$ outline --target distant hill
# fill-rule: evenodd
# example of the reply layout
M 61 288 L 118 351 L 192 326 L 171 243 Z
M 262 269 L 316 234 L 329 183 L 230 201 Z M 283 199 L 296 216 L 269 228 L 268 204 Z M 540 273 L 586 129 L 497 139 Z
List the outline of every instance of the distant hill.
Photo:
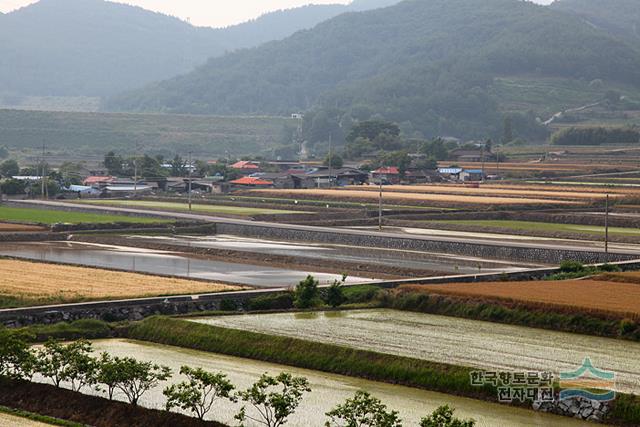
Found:
M 622 37 L 633 43 L 640 43 L 640 2 L 637 0 L 558 0 L 551 5 L 553 9 L 572 13 L 584 19 L 591 24 L 596 26 L 608 32 L 613 35 Z
M 101 97 L 117 93 L 187 72 L 208 59 L 239 48 L 256 46 L 265 42 L 286 37 L 299 30 L 311 28 L 321 21 L 353 9 L 344 5 L 312 6 L 275 12 L 247 23 L 223 29 L 195 27 L 176 18 L 152 12 L 136 7 L 99 0 L 42 0 L 37 3 L 7 14 L 0 14 L 0 104 L 19 104 L 22 97 L 33 96 Z M 359 9 L 392 3 L 399 0 L 359 0 L 353 7 Z
M 214 58 L 193 72 L 113 98 L 107 107 L 118 110 L 153 111 L 206 114 L 285 114 L 317 108 L 331 109 L 333 114 L 361 117 L 379 116 L 402 123 L 404 128 L 426 135 L 453 135 L 467 137 L 479 137 L 500 134 L 505 110 L 497 83 L 502 78 L 554 79 L 565 82 L 597 80 L 603 82 L 604 90 L 608 85 L 635 86 L 640 82 L 640 50 L 573 15 L 519 0 L 408 0 L 383 10 L 343 14 L 284 40 Z M 534 113 L 528 115 L 521 128 L 533 134 L 537 133 Z M 543 107 L 544 96 L 533 107 Z

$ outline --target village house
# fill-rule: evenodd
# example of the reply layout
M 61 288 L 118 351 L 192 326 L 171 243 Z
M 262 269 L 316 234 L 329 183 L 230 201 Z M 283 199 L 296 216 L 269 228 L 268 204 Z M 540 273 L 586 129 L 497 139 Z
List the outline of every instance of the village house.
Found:
M 401 175 L 398 167 L 381 167 L 371 172 L 371 178 L 372 182 L 376 183 L 380 183 L 381 180 L 383 184 L 393 184 L 391 185 L 399 184 L 401 180 Z

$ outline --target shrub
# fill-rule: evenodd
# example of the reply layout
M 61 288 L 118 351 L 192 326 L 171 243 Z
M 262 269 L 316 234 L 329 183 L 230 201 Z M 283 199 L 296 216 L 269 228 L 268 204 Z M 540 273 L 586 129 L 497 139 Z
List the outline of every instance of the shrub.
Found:
M 318 288 L 319 282 L 312 276 L 308 274 L 307 278 L 299 282 L 295 289 L 294 296 L 294 306 L 301 309 L 310 308 L 317 304 L 318 296 Z
M 223 311 L 237 311 L 238 309 L 238 305 L 236 301 L 231 299 L 223 299 L 220 303 L 220 310 Z
M 29 338 L 26 334 L 0 327 L 0 376 L 17 379 L 30 377 L 34 363 L 34 358 L 27 343 Z
M 438 407 L 429 417 L 426 417 L 421 420 L 420 427 L 475 427 L 475 420 L 462 420 L 454 417 L 454 410 L 447 405 Z
M 360 285 L 362 286 L 344 287 L 343 294 L 345 299 L 345 303 L 352 304 L 364 303 L 369 302 L 375 299 L 380 291 L 379 287 L 372 285 Z
M 187 366 L 181 366 L 180 373 L 186 376 L 188 380 L 165 388 L 163 393 L 167 398 L 166 408 L 169 412 L 173 407 L 178 407 L 183 410 L 193 412 L 201 421 L 210 412 L 214 404 L 218 399 L 223 398 L 235 400 L 231 393 L 235 388 L 225 374 L 208 372 L 200 368 L 194 369 Z
M 249 300 L 248 304 L 248 310 L 253 311 L 278 310 L 284 310 L 293 308 L 294 304 L 293 295 L 289 292 L 273 295 L 261 296 Z
M 330 306 L 334 308 L 338 307 L 344 303 L 345 299 L 343 290 L 343 286 L 346 280 L 346 276 L 343 276 L 342 281 L 334 280 L 331 286 L 327 289 L 326 298 L 326 303 Z
M 560 268 L 560 272 L 565 273 L 576 273 L 581 272 L 585 270 L 585 266 L 581 263 L 577 261 L 570 260 L 566 260 L 561 263 Z
M 337 427 L 349 427 L 353 426 L 366 427 L 401 427 L 401 423 L 397 411 L 387 411 L 387 407 L 378 399 L 372 396 L 368 392 L 362 391 L 358 391 L 353 398 L 347 400 L 326 414 L 331 419 L 325 423 L 326 427 L 336 426 Z
M 247 415 L 247 411 L 246 406 L 243 406 L 235 418 L 242 423 L 247 419 L 249 419 L 269 427 L 279 427 L 286 423 L 287 418 L 294 413 L 301 401 L 304 394 L 311 391 L 307 378 L 301 377 L 295 377 L 288 373 L 284 372 L 275 377 L 267 374 L 263 374 L 258 381 L 247 390 L 239 392 L 238 395 L 242 400 L 252 405 L 256 411 L 254 416 Z

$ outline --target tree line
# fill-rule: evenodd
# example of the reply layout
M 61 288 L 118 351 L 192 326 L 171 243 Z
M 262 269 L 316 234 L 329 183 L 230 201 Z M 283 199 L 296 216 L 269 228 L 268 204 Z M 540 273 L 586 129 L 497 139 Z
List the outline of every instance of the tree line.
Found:
M 556 145 L 602 145 L 617 144 L 619 145 L 640 143 L 640 128 L 634 127 L 570 127 L 557 132 L 551 137 L 551 142 Z
M 57 388 L 67 385 L 76 393 L 92 386 L 112 400 L 118 395 L 134 406 L 138 405 L 143 395 L 171 378 L 173 372 L 169 367 L 151 362 L 140 361 L 132 357 L 116 357 L 105 352 L 94 357 L 92 343 L 83 339 L 67 343 L 50 339 L 41 347 L 31 347 L 29 341 L 33 338 L 24 332 L 0 328 L 0 378 L 31 381 L 36 374 L 49 381 Z M 201 420 L 214 411 L 216 403 L 225 400 L 236 403 L 241 402 L 242 406 L 234 418 L 243 426 L 247 420 L 268 427 L 282 427 L 295 412 L 311 388 L 307 378 L 283 372 L 276 375 L 264 374 L 246 390 L 238 390 L 225 373 L 208 371 L 184 365 L 179 372 L 186 380 L 167 386 L 162 390 L 166 400 L 165 407 L 167 411 L 178 409 L 191 414 Z M 357 391 L 353 397 L 346 400 L 325 414 L 327 427 L 402 427 L 402 422 L 397 411 L 390 410 L 377 398 L 365 391 Z M 455 419 L 452 408 L 443 406 L 421 420 L 420 427 L 474 427 L 475 421 Z

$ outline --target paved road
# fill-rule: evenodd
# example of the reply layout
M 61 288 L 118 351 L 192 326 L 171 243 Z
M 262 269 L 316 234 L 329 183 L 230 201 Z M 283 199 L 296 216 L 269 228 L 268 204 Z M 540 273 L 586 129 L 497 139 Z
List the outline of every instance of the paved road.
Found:
M 359 235 L 368 236 L 372 234 L 372 230 L 364 230 L 324 227 L 298 225 L 256 221 L 180 212 L 169 212 L 130 208 L 90 205 L 53 201 L 27 200 L 18 202 L 27 206 L 35 206 L 61 208 L 75 208 L 86 210 L 104 211 L 123 214 L 142 215 L 152 214 L 162 217 L 242 225 L 255 225 L 284 229 L 308 231 L 322 231 L 347 235 Z M 512 239 L 497 240 L 482 238 L 445 236 L 441 235 L 409 235 L 405 233 L 376 232 L 377 236 L 392 238 L 411 239 L 430 241 L 434 241 L 475 244 L 500 247 L 513 247 L 579 251 L 591 252 L 600 251 L 604 252 L 603 248 L 595 242 L 583 241 L 550 240 L 541 242 L 519 242 Z M 640 245 L 611 245 L 610 252 L 616 254 L 636 255 L 640 256 Z

